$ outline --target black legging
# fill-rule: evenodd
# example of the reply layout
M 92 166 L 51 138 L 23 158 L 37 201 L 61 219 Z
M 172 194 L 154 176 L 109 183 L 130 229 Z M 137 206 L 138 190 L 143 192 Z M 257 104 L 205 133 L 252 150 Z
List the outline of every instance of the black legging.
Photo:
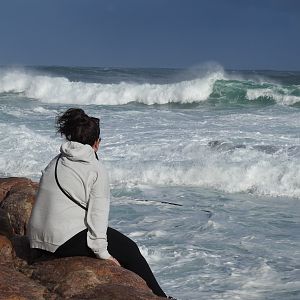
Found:
M 135 273 L 145 280 L 150 289 L 158 296 L 167 297 L 156 280 L 148 264 L 140 252 L 135 242 L 113 228 L 108 227 L 107 232 L 108 251 L 112 256 L 118 260 L 121 266 Z M 96 257 L 94 253 L 87 245 L 87 228 L 74 236 L 58 248 L 53 254 L 57 257 L 84 256 L 92 257 Z

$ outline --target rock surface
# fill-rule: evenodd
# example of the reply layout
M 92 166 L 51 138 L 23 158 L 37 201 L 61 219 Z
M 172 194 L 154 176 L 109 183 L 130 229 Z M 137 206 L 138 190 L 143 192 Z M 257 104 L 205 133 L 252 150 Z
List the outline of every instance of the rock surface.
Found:
M 0 264 L 5 263 L 12 263 L 15 257 L 15 252 L 13 246 L 11 242 L 6 236 L 0 235 Z
M 1 179 L 0 182 L 1 208 L 5 210 L 9 215 L 12 228 L 15 234 L 22 235 L 26 234 L 26 227 L 30 216 L 36 193 L 38 186 L 38 184 L 28 179 L 24 178 L 9 178 L 7 179 Z
M 13 237 L 13 231 L 9 217 L 8 213 L 4 210 L 5 209 L 0 208 L 0 235 L 3 235 L 9 238 Z M 1 202 L 0 204 L 1 206 Z
M 27 226 L 38 185 L 27 178 L 5 178 L 0 180 L 0 295 L 0 299 L 10 300 L 45 299 L 51 300 L 70 299 L 108 299 L 145 300 L 164 299 L 154 295 L 141 278 L 133 273 L 108 261 L 85 257 L 73 257 L 54 259 L 50 259 L 29 264 L 30 258 L 30 252 L 29 243 L 25 235 Z
M 30 299 L 35 300 L 48 299 L 44 297 L 48 294 L 50 297 L 50 294 L 45 287 L 30 279 L 25 275 L 10 266 L 6 265 L 0 265 L 0 289 L 1 293 L 0 295 L 0 299 L 12 300 L 19 299 L 25 300 Z

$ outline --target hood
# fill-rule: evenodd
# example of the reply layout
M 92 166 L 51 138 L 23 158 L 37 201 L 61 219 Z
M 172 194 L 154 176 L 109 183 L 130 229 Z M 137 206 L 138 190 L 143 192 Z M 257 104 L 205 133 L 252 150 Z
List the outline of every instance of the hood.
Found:
M 61 153 L 70 160 L 74 161 L 89 162 L 93 161 L 95 158 L 95 153 L 93 149 L 90 145 L 80 143 L 72 141 L 69 141 L 62 144 L 60 150 Z

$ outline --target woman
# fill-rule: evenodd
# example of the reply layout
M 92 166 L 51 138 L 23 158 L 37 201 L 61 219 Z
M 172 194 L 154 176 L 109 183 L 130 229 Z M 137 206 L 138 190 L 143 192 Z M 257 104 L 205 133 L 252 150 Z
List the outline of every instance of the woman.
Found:
M 152 291 L 159 296 L 166 297 L 156 280 L 150 268 L 134 242 L 113 228 L 108 227 L 108 222 L 110 195 L 108 176 L 102 163 L 96 155 L 101 140 L 100 136 L 99 119 L 90 117 L 81 109 L 70 108 L 57 119 L 57 132 L 66 137 L 67 142 L 63 143 L 60 150 L 60 154 L 53 159 L 42 173 L 36 201 L 33 208 L 28 227 L 28 233 L 31 247 L 40 254 L 51 253 L 56 257 L 81 256 L 86 256 L 114 261 L 114 263 L 134 272 L 144 279 Z

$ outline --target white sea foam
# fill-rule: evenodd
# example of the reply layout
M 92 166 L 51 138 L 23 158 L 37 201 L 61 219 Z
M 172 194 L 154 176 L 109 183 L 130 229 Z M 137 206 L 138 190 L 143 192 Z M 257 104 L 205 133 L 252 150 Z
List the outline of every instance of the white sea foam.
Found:
M 49 158 L 54 156 L 59 148 L 58 141 L 53 141 L 49 135 L 42 135 L 30 129 L 24 125 L 20 125 L 18 126 L 14 125 L 0 124 L 0 133 L 1 137 L 0 142 L 0 176 L 26 176 L 37 180 L 41 174 L 41 170 L 47 165 Z
M 33 110 L 34 113 L 38 113 L 46 115 L 50 115 L 52 116 L 57 114 L 58 112 L 57 110 L 53 110 L 52 108 L 52 110 L 44 108 L 45 107 L 37 106 L 39 107 L 35 107 Z
M 150 264 L 153 263 L 159 263 L 163 258 L 159 250 L 157 249 L 150 249 L 143 245 L 144 246 L 140 246 L 139 249 L 142 254 Z
M 54 109 L 47 109 L 40 106 L 35 107 L 33 108 L 17 107 L 5 105 L 1 105 L 0 110 L 2 112 L 7 115 L 13 116 L 19 119 L 23 119 L 26 117 L 35 117 L 39 115 L 43 115 L 45 118 L 54 120 L 54 117 L 58 114 L 58 110 Z
M 268 265 L 266 263 L 262 263 L 259 267 L 253 268 L 248 268 L 244 270 L 234 270 L 231 276 L 235 283 L 239 285 L 238 289 L 226 291 L 223 295 L 223 299 L 246 300 L 259 300 L 266 299 L 266 295 L 267 295 L 274 290 L 274 285 L 278 289 L 284 290 L 287 286 L 281 279 L 278 273 Z
M 288 158 L 282 153 L 269 154 L 253 149 L 238 149 L 228 152 L 219 151 L 215 152 L 196 143 L 192 146 L 193 150 L 189 149 L 189 154 L 184 153 L 184 148 L 181 153 L 181 161 L 166 160 L 156 161 L 152 161 L 151 156 L 161 157 L 162 152 L 171 153 L 176 150 L 169 149 L 151 150 L 150 161 L 147 161 L 147 156 L 142 160 L 138 160 L 130 155 L 130 150 L 129 148 L 126 162 L 112 163 L 110 167 L 111 171 L 111 179 L 114 184 L 124 183 L 133 185 L 146 184 L 150 185 L 175 186 L 190 186 L 207 187 L 225 191 L 229 193 L 244 192 L 262 195 L 300 197 L 300 162 L 299 158 Z
M 187 103 L 198 102 L 207 100 L 213 89 L 213 86 L 216 80 L 223 79 L 224 75 L 223 71 L 219 71 L 213 72 L 201 78 L 169 84 L 154 84 L 146 83 L 142 84 L 134 83 L 127 83 L 123 82 L 116 84 L 86 83 L 82 82 L 72 82 L 63 77 L 55 77 L 35 75 L 19 71 L 11 71 L 0 74 L 0 93 L 6 92 L 23 93 L 26 97 L 40 100 L 44 102 L 51 103 L 84 104 L 115 105 L 126 104 L 133 101 L 150 105 L 152 104 L 181 103 Z
M 284 152 L 270 154 L 250 148 L 223 151 L 215 150 L 195 142 L 181 149 L 167 145 L 159 147 L 152 147 L 144 144 L 125 147 L 118 155 L 127 158 L 119 160 L 105 161 L 110 170 L 111 181 L 114 186 L 125 185 L 129 187 L 138 186 L 188 186 L 213 188 L 230 193 L 243 192 L 261 195 L 300 197 L 300 157 L 287 157 Z M 46 165 L 47 161 L 57 153 L 60 141 L 48 135 L 42 135 L 22 125 L 13 127 L 9 125 L 0 124 L 1 137 L 1 149 L 0 172 L 5 175 L 19 175 L 39 178 L 40 170 Z M 111 153 L 112 157 L 116 158 L 116 153 Z M 121 148 L 114 148 L 118 152 Z M 11 135 L 5 135 L 8 131 Z
M 71 81 L 65 77 L 55 77 L 37 74 L 19 70 L 0 71 L 0 93 L 8 92 L 19 93 L 29 98 L 36 99 L 46 103 L 54 103 L 75 104 L 120 105 L 135 102 L 146 104 L 186 103 L 201 102 L 207 100 L 213 91 L 214 85 L 217 80 L 225 80 L 233 77 L 227 74 L 220 68 L 215 68 L 200 77 L 190 80 L 184 80 L 179 82 L 166 84 L 136 83 L 123 82 L 110 84 L 78 82 Z M 249 100 L 255 100 L 260 97 L 272 99 L 282 105 L 291 105 L 300 102 L 300 97 L 292 94 L 281 86 L 273 83 L 271 88 L 267 88 L 247 89 L 245 97 Z M 297 91 L 300 88 L 295 85 Z M 234 78 L 239 78 L 237 74 Z M 256 77 L 255 81 L 259 81 Z
M 300 102 L 300 97 L 283 93 L 283 91 L 280 93 L 277 91 L 271 88 L 266 88 L 262 89 L 248 89 L 247 92 L 246 96 L 248 100 L 255 100 L 261 97 L 272 99 L 278 103 L 278 104 L 287 105 L 292 105 L 296 103 Z

